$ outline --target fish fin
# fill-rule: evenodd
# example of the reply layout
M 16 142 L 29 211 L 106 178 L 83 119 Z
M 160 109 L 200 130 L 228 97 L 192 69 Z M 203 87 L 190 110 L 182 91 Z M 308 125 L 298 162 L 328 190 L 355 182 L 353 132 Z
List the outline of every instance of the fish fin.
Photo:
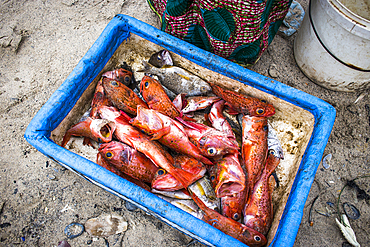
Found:
M 169 126 L 165 127 L 159 130 L 155 131 L 155 132 L 152 136 L 151 140 L 157 140 L 161 138 L 169 133 L 171 128 L 172 127 Z
M 195 119 L 181 113 L 180 116 L 181 114 L 181 118 L 187 121 L 196 122 L 196 120 Z
M 65 147 L 65 146 L 69 141 L 72 135 L 67 131 L 63 138 L 62 143 L 60 145 L 61 147 Z
M 142 69 L 136 71 L 138 72 L 148 72 L 151 68 L 152 66 L 147 62 L 143 60 L 142 63 L 142 65 L 145 67 Z
M 189 128 L 201 131 L 205 131 L 208 129 L 202 125 L 195 122 L 190 122 L 186 121 L 183 119 L 179 117 L 176 117 L 176 121 L 177 119 L 180 123 Z
M 240 112 L 237 111 L 232 105 L 227 102 L 226 101 L 225 106 L 227 106 L 227 108 L 226 112 L 231 115 L 238 115 Z
M 83 145 L 87 145 L 93 147 L 94 147 L 91 142 L 91 139 L 87 137 L 85 137 L 83 141 Z

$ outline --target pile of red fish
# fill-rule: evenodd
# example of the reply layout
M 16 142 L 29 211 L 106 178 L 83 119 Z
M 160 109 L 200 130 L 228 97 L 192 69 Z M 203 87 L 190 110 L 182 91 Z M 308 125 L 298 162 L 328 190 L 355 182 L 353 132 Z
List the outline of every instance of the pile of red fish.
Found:
M 89 117 L 68 129 L 60 146 L 65 147 L 72 136 L 85 136 L 84 144 L 92 145 L 91 140 L 100 143 L 97 163 L 114 173 L 136 184 L 149 191 L 182 191 L 188 194 L 197 205 L 202 213 L 200 218 L 218 229 L 250 246 L 262 246 L 267 243 L 266 236 L 272 223 L 273 215 L 271 194 L 273 187 L 269 181 L 270 176 L 280 162 L 280 158 L 273 149 L 269 149 L 267 141 L 268 129 L 267 118 L 275 113 L 274 107 L 265 101 L 230 91 L 209 82 L 215 95 L 187 97 L 181 93 L 171 102 L 160 82 L 149 76 L 143 76 L 140 85 L 141 98 L 127 85 L 132 81 L 133 73 L 121 68 L 104 74 L 97 85 Z M 216 195 L 221 200 L 221 209 L 214 210 L 206 206 L 200 198 L 187 188 L 205 176 L 208 177 Z M 238 142 L 231 126 L 223 114 L 226 109 L 229 114 L 242 114 L 242 142 Z M 196 121 L 188 113 L 204 109 L 209 109 L 202 124 Z

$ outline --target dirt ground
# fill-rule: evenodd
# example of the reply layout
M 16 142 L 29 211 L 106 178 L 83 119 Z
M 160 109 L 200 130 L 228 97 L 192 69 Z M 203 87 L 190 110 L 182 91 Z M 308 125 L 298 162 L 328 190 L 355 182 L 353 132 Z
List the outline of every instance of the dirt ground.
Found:
M 59 241 L 66 239 L 64 228 L 71 222 L 84 222 L 103 213 L 115 213 L 123 216 L 128 221 L 128 228 L 126 232 L 108 237 L 109 246 L 186 246 L 192 239 L 140 210 L 128 211 L 123 200 L 90 183 L 52 161 L 28 144 L 23 136 L 27 126 L 35 114 L 62 83 L 101 33 L 110 20 L 118 13 L 129 15 L 159 28 L 159 22 L 145 0 L 134 1 L 84 0 L 58 0 L 54 1 L 42 0 L 2 0 L 0 7 L 0 131 L 1 135 L 0 166 L 1 195 L 0 204 L 0 246 L 57 246 Z M 334 92 L 316 85 L 306 78 L 295 63 L 293 52 L 294 35 L 287 38 L 278 34 L 258 63 L 250 69 L 271 78 L 270 73 L 275 66 L 274 79 L 320 98 L 334 106 L 337 112 L 335 124 L 324 154 L 333 154 L 329 169 L 325 169 L 320 165 L 304 209 L 304 213 L 298 234 L 294 246 L 341 246 L 345 241 L 335 222 L 336 212 L 327 202 L 336 203 L 340 191 L 347 181 L 370 173 L 370 153 L 369 149 L 370 127 L 370 103 L 368 95 L 354 103 L 361 92 L 352 93 Z M 358 220 L 349 220 L 361 246 L 370 246 L 370 234 L 369 199 L 358 198 L 355 188 L 347 187 L 342 195 L 341 202 L 348 202 L 356 206 L 362 214 Z M 73 246 L 106 246 L 105 239 L 92 239 L 85 231 L 81 236 L 67 241 Z M 369 178 L 355 180 L 366 196 L 370 193 Z M 311 215 L 314 224 L 310 226 L 308 219 L 311 205 L 315 201 Z M 319 212 L 328 210 L 334 212 L 329 216 L 323 216 Z M 299 1 L 307 10 L 308 0 Z M 191 246 L 203 246 L 199 242 Z

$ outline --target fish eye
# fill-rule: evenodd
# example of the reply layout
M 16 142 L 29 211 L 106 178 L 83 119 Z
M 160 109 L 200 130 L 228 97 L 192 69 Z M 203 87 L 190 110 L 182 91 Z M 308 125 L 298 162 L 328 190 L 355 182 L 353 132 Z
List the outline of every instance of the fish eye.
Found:
M 269 152 L 271 155 L 275 155 L 275 151 L 274 150 L 270 150 Z
M 268 130 L 268 126 L 266 125 L 262 128 L 266 131 Z
M 261 237 L 257 236 L 254 236 L 254 240 L 258 242 L 262 241 L 261 240 Z
M 239 219 L 239 214 L 237 213 L 236 212 L 233 216 L 234 221 L 235 220 Z
M 126 83 L 130 82 L 130 76 L 125 76 L 124 80 Z
M 207 149 L 207 153 L 210 155 L 215 155 L 217 152 L 216 148 L 212 147 Z
M 104 155 L 109 159 L 113 157 L 113 153 L 110 151 L 109 151 Z
M 144 85 L 146 89 L 147 87 L 148 89 L 149 84 L 147 80 Z
M 264 109 L 260 108 L 256 110 L 256 113 L 259 115 L 261 115 L 265 112 Z
M 161 58 L 161 54 L 158 54 L 157 58 L 160 62 L 162 59 Z
M 162 175 L 166 174 L 166 170 L 162 169 L 159 169 L 157 172 L 158 175 Z
M 265 100 L 261 100 L 262 103 L 267 103 L 267 101 Z
M 118 85 L 117 81 L 112 80 L 111 83 L 112 86 L 117 87 L 118 87 Z
M 200 88 L 201 92 L 207 92 L 207 88 L 204 86 L 203 86 Z
M 96 140 L 98 140 L 98 142 L 102 142 L 102 139 L 100 137 Z
M 211 175 L 213 176 L 210 176 L 210 180 L 213 181 L 215 179 L 215 175 Z

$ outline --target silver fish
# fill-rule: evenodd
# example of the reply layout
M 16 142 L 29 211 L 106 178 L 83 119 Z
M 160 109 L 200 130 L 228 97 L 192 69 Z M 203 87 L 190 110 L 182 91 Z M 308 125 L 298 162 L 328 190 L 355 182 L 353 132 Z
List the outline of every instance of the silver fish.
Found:
M 183 190 L 169 191 L 165 191 L 157 190 L 152 188 L 151 192 L 175 199 L 179 199 L 188 200 L 192 199 L 190 195 L 184 193 Z
M 220 211 L 220 199 L 216 197 L 215 191 L 214 190 L 208 177 L 209 176 L 204 176 L 204 177 L 195 182 L 188 187 L 188 189 L 190 192 L 195 194 L 207 207 L 212 209 L 218 212 Z
M 179 67 L 173 66 L 164 66 L 161 68 L 157 68 L 144 61 L 142 61 L 144 68 L 137 72 L 143 72 L 156 75 L 161 83 L 170 90 L 176 94 L 185 93 L 189 96 L 195 96 L 204 95 L 208 93 L 213 92 L 211 86 L 205 81 L 185 70 Z
M 148 62 L 158 68 L 160 68 L 164 66 L 164 65 L 168 65 L 172 66 L 173 64 L 173 60 L 169 51 L 165 50 L 161 50 L 153 54 L 150 58 Z
M 160 195 L 157 194 L 157 196 L 164 200 L 181 209 L 197 218 L 202 219 L 203 215 L 201 211 L 197 205 L 193 200 L 177 199 Z
M 282 146 L 277 136 L 276 132 L 273 128 L 271 124 L 268 121 L 268 138 L 267 136 L 268 147 L 269 151 L 271 149 L 275 151 L 275 156 L 281 159 L 284 159 L 283 150 Z

